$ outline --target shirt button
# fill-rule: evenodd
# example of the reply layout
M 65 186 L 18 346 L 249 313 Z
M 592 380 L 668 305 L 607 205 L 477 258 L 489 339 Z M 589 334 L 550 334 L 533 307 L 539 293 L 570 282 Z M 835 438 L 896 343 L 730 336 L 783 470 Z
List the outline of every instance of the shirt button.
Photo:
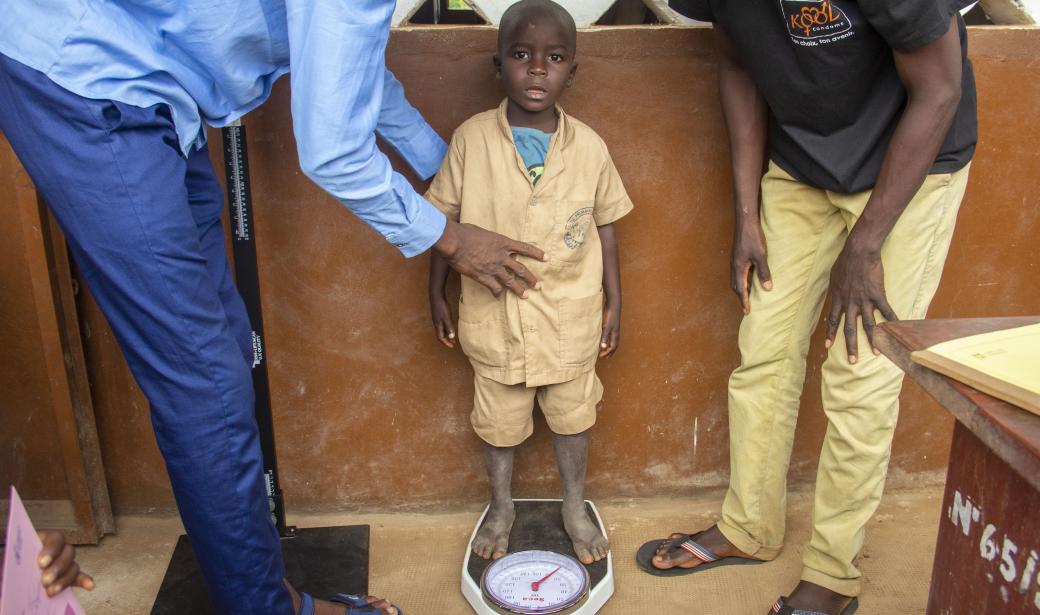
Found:
M 538 203 L 538 199 L 535 197 L 531 197 L 529 200 L 529 205 L 532 206 L 536 206 Z

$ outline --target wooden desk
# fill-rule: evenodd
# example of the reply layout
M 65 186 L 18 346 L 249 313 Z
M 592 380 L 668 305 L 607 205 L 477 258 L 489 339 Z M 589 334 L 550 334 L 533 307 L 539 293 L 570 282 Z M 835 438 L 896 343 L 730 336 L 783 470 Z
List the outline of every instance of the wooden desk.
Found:
M 918 383 L 957 419 L 953 437 L 927 611 L 928 615 L 1008 615 L 1021 614 L 1040 615 L 1040 417 L 911 362 L 910 353 L 950 339 L 1040 322 L 1040 317 L 999 318 L 908 321 L 886 323 L 880 327 L 877 342 L 879 349 Z

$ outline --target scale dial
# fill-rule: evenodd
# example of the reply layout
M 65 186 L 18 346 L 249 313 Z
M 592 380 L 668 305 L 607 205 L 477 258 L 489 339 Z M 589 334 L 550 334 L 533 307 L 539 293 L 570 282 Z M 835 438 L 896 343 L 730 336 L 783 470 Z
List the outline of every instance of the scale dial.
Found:
M 581 605 L 588 597 L 590 578 L 585 566 L 572 557 L 548 551 L 530 550 L 508 554 L 488 566 L 481 578 L 481 589 L 486 601 L 501 613 L 530 615 L 561 614 Z

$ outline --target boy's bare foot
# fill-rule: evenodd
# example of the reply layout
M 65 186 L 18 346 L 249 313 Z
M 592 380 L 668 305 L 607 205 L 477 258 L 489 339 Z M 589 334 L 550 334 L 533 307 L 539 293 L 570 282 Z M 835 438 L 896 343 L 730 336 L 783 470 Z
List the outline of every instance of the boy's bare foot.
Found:
M 496 504 L 493 500 L 489 509 L 484 523 L 478 531 L 471 544 L 472 551 L 481 558 L 496 560 L 504 556 L 508 552 L 509 537 L 515 517 L 515 509 L 511 500 L 506 504 Z
M 562 513 L 565 529 L 572 542 L 574 551 L 580 561 L 584 564 L 589 564 L 601 560 L 607 556 L 609 549 L 609 541 L 590 519 L 586 510 L 584 500 L 572 504 L 565 501 L 562 508 Z
M 348 611 L 348 607 L 343 604 L 314 599 L 314 615 L 345 615 Z M 365 600 L 369 602 L 369 606 L 379 609 L 385 615 L 399 615 L 398 609 L 391 604 L 388 600 L 376 598 L 375 596 L 365 596 Z M 301 599 L 299 594 L 286 578 L 284 582 L 290 593 L 293 605 L 294 613 L 299 613 L 300 609 Z
M 685 539 L 685 534 L 672 534 L 667 541 L 664 541 L 658 549 L 656 554 L 651 560 L 651 565 L 662 570 L 676 567 L 688 569 L 699 565 L 703 562 L 679 546 Z M 750 559 L 755 559 L 741 551 L 729 542 L 719 530 L 716 524 L 699 534 L 693 534 L 697 543 L 709 549 L 721 558 L 730 557 L 738 557 Z
M 831 615 L 840 615 L 854 598 L 839 594 L 821 586 L 802 580 L 785 602 L 794 609 L 819 612 Z

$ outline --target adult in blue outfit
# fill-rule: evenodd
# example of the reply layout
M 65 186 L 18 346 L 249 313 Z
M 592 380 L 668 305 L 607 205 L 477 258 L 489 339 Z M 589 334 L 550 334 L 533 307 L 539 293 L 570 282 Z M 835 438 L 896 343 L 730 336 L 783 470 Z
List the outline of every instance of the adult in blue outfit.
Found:
M 182 518 L 218 611 L 233 614 L 348 613 L 396 613 L 388 601 L 322 602 L 296 593 L 285 580 L 278 537 L 267 510 L 251 384 L 250 325 L 227 264 L 220 219 L 223 197 L 208 156 L 202 125 L 224 126 L 266 101 L 275 80 L 291 71 L 293 124 L 303 171 L 410 258 L 433 248 L 460 271 L 500 293 L 507 289 L 522 296 L 537 280 L 513 256 L 545 257 L 540 250 L 481 229 L 451 222 L 418 195 L 375 146 L 377 133 L 423 178 L 437 171 L 447 146 L 405 99 L 401 85 L 385 67 L 384 56 L 394 1 L 313 2 L 301 0 L 142 0 L 116 3 L 85 0 L 6 0 L 0 27 L 0 127 L 64 230 L 71 251 L 118 340 L 136 380 L 149 399 L 154 427 Z

